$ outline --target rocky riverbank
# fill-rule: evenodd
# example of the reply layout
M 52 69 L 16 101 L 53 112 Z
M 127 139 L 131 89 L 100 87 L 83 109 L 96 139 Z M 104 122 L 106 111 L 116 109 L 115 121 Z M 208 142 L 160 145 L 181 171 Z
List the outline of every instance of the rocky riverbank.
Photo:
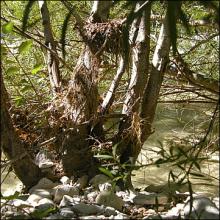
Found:
M 189 194 L 176 191 L 172 195 L 165 190 L 155 191 L 145 189 L 144 191 L 122 191 L 116 186 L 113 190 L 110 178 L 100 173 L 88 182 L 88 176 L 83 176 L 76 181 L 63 175 L 59 182 L 53 182 L 46 178 L 42 178 L 35 186 L 30 189 L 28 194 L 22 194 L 15 196 L 1 199 L 1 219 L 189 219 L 190 217 L 194 219 L 219 219 L 219 197 L 209 198 L 203 195 L 197 193 L 193 194 L 193 206 L 191 211 L 190 204 Z

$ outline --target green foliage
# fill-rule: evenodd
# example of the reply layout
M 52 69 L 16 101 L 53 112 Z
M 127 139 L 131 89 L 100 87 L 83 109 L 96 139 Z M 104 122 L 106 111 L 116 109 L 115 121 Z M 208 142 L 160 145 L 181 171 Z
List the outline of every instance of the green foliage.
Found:
M 22 42 L 19 47 L 18 49 L 20 54 L 27 52 L 29 49 L 30 51 L 30 47 L 31 49 L 33 42 L 32 44 L 32 40 L 28 40 L 23 42 Z
M 14 25 L 13 27 L 13 22 L 9 21 L 11 22 L 5 23 L 7 24 L 2 25 L 2 33 L 7 34 L 14 32 L 13 31 Z
M 31 213 L 31 217 L 34 219 L 41 219 L 47 216 L 52 213 L 54 213 L 58 211 L 58 208 L 56 207 L 48 207 L 44 209 L 35 209 L 35 211 Z

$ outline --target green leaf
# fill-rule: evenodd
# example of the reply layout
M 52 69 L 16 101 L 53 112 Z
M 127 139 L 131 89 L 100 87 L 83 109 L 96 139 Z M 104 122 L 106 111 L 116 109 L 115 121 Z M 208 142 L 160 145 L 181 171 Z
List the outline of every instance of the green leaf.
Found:
M 99 170 L 106 175 L 112 179 L 114 178 L 114 177 L 110 170 L 107 169 L 102 167 L 99 167 Z
M 38 73 L 41 69 L 42 71 L 42 67 L 44 67 L 40 64 L 36 64 L 34 67 L 34 69 L 32 69 L 31 73 L 34 74 Z
M 2 56 L 7 54 L 7 50 L 2 44 L 1 46 L 1 56 Z
M 44 217 L 48 216 L 49 214 L 54 212 L 58 210 L 57 209 L 56 207 L 48 207 L 50 208 L 43 209 L 41 210 L 37 209 L 32 213 L 31 214 L 32 217 L 38 219 L 42 219 Z
M 27 41 L 20 43 L 22 44 L 18 47 L 20 48 L 18 49 L 20 54 L 28 51 L 32 46 L 32 41 L 31 40 L 27 40 Z
M 116 155 L 118 144 L 115 144 L 112 148 L 112 154 L 115 159 L 117 155 Z
M 25 103 L 25 99 L 23 97 L 19 96 L 15 98 L 14 99 L 15 103 L 17 107 L 18 107 L 24 104 Z
M 104 159 L 113 159 L 113 156 L 109 155 L 94 155 L 94 157 Z
M 26 86 L 22 86 L 21 92 L 24 93 L 33 88 L 32 87 L 31 85 L 24 85 Z
M 5 34 L 11 33 L 13 30 L 13 23 L 11 22 L 9 22 L 5 24 L 2 26 L 2 32 Z
M 14 64 L 15 62 L 16 61 L 6 59 L 4 62 L 7 64 Z
M 13 74 L 19 72 L 19 68 L 15 66 L 11 66 L 13 67 L 9 67 L 6 71 L 7 74 Z

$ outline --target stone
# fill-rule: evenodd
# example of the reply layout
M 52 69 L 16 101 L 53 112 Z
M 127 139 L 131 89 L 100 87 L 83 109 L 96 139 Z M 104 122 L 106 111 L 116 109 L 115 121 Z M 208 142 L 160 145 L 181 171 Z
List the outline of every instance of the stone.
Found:
M 117 215 L 112 218 L 114 219 L 129 219 L 129 216 L 123 213 L 118 213 Z
M 30 194 L 33 194 L 41 196 L 43 198 L 53 199 L 52 198 L 51 190 L 47 189 L 36 189 Z
M 26 201 L 19 199 L 15 199 L 11 201 L 11 205 L 15 206 L 16 207 L 21 208 L 32 207 L 32 205 L 27 201 Z
M 95 176 L 88 182 L 93 186 L 96 187 L 98 187 L 99 184 L 102 184 L 110 181 L 110 178 L 103 174 L 99 174 Z
M 215 204 L 218 209 L 219 209 L 219 197 L 216 197 L 211 200 L 215 203 Z
M 112 189 L 112 185 L 108 182 L 101 184 L 98 185 L 98 189 L 101 191 L 105 191 L 103 190 L 110 191 Z
M 167 195 L 154 193 L 142 192 L 143 193 L 138 193 L 133 199 L 133 203 L 137 205 L 154 205 L 157 203 L 156 201 L 156 197 L 159 205 L 160 204 L 166 204 L 168 202 L 168 198 Z
M 49 219 L 47 220 L 54 219 L 55 220 L 60 219 L 64 219 L 64 217 L 58 213 L 54 213 L 56 214 L 53 214 L 49 216 L 44 218 L 45 219 Z
M 38 205 L 46 204 L 50 204 L 51 206 L 55 206 L 54 202 L 50 199 L 46 198 L 41 199 L 38 203 Z
M 32 194 L 28 197 L 27 202 L 29 203 L 33 206 L 37 206 L 39 201 L 42 199 L 43 199 L 43 197 L 39 195 L 33 194 Z
M 113 214 L 113 216 L 117 215 L 118 212 L 112 207 L 106 207 L 104 211 L 105 216 L 112 216 Z
M 88 182 L 88 175 L 83 175 L 85 176 L 80 177 L 75 184 L 81 189 L 83 189 L 87 186 Z
M 59 207 L 61 207 L 70 206 L 74 201 L 72 197 L 67 195 L 64 195 L 61 201 L 60 202 Z
M 61 183 L 65 185 L 68 184 L 70 184 L 70 178 L 66 176 L 63 176 L 60 180 Z
M 187 198 L 186 203 L 184 207 L 184 214 L 185 218 L 196 219 L 219 219 L 219 210 L 213 202 L 208 198 L 200 195 L 201 196 L 196 196 L 196 194 L 193 198 L 193 202 L 192 211 L 190 215 L 190 197 Z
M 114 208 L 118 210 L 119 211 L 121 211 L 124 204 L 124 201 L 114 193 L 110 191 L 102 191 L 96 198 L 96 203 L 100 205 L 109 206 Z
M 108 219 L 103 215 L 91 215 L 87 216 L 81 216 L 80 219 L 88 220 L 92 219 L 90 220 L 99 219 L 103 219 L 101 220 L 106 219 Z
M 30 195 L 35 189 L 50 189 L 56 186 L 57 184 L 52 182 L 52 181 L 47 178 L 43 177 L 45 178 L 40 179 L 38 183 L 29 190 Z
M 40 150 L 36 156 L 35 159 L 35 164 L 39 166 L 39 168 L 43 169 L 46 168 L 52 167 L 54 164 L 49 158 L 49 154 L 44 151 L 45 150 Z
M 39 168 L 44 169 L 50 168 L 50 167 L 54 166 L 54 163 L 51 161 L 44 161 L 39 164 Z
M 89 202 L 94 202 L 99 193 L 98 191 L 94 191 L 89 193 L 86 195 L 86 196 Z
M 60 215 L 64 217 L 65 218 L 70 218 L 75 217 L 75 213 L 73 211 L 71 207 L 67 207 L 60 209 Z
M 67 185 L 59 185 L 56 189 L 55 191 L 54 200 L 57 203 L 59 203 L 62 199 L 64 195 L 74 196 L 75 195 L 79 195 L 79 188 L 75 186 Z
M 50 199 L 46 198 L 44 198 L 40 200 L 35 208 L 38 210 L 47 210 L 47 209 L 55 207 L 55 206 L 54 202 Z
M 85 215 L 92 215 L 96 214 L 101 213 L 103 212 L 103 208 L 99 206 L 91 204 L 78 203 L 80 204 L 76 204 L 72 206 L 72 210 L 78 213 L 78 214 Z

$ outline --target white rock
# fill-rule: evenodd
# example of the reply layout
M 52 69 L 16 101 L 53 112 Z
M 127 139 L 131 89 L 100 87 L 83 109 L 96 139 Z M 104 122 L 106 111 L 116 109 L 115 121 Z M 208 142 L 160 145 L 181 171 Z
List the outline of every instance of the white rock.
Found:
M 95 176 L 88 182 L 95 187 L 98 187 L 99 184 L 102 184 L 110 181 L 110 178 L 103 174 L 99 174 Z
M 23 208 L 28 207 L 32 207 L 32 205 L 27 201 L 26 201 L 19 199 L 15 199 L 13 200 L 12 200 L 11 204 L 16 207 Z
M 28 197 L 27 202 L 28 202 L 33 206 L 37 206 L 39 201 L 42 199 L 43 199 L 43 197 L 39 195 L 33 194 L 32 194 Z
M 55 165 L 54 164 L 52 161 L 46 160 L 48 161 L 44 161 L 39 164 L 39 168 L 44 169 L 49 168 Z
M 43 169 L 44 168 L 48 168 L 53 166 L 54 164 L 49 158 L 49 154 L 42 150 L 40 150 L 36 156 L 35 159 L 35 164 L 39 166 L 39 168 Z
M 216 197 L 211 200 L 214 202 L 218 209 L 219 209 L 219 197 Z
M 96 201 L 97 205 L 98 204 L 112 207 L 120 211 L 121 211 L 124 204 L 124 201 L 114 193 L 110 191 L 103 191 L 97 196 Z
M 120 213 L 115 216 L 114 217 L 113 219 L 129 219 L 129 216 L 123 213 Z
M 112 207 L 106 207 L 104 213 L 105 211 L 105 216 L 112 216 L 113 214 L 113 216 L 117 215 L 118 212 Z
M 41 199 L 38 203 L 38 205 L 47 204 L 51 204 L 53 207 L 55 205 L 53 201 L 52 200 L 47 198 L 45 198 Z
M 60 182 L 65 185 L 68 184 L 70 184 L 70 178 L 66 176 L 62 176 L 64 177 L 61 177 Z
M 50 180 L 46 178 L 43 178 L 39 180 L 38 184 L 32 187 L 29 191 L 30 195 L 35 189 L 50 189 L 57 185 L 58 184 L 54 183 Z
M 78 203 L 80 204 L 76 204 L 72 206 L 72 210 L 78 213 L 78 214 L 85 215 L 91 215 L 101 213 L 103 212 L 103 208 L 99 206 L 91 204 Z
M 103 190 L 110 191 L 112 189 L 112 185 L 108 182 L 101 184 L 98 185 L 98 189 L 101 191 L 105 191 Z
M 91 220 L 98 219 L 103 219 L 101 220 L 106 219 L 108 219 L 103 215 L 91 215 L 87 216 L 81 216 L 80 219 L 90 220 L 91 218 Z
M 75 195 L 79 195 L 79 188 L 74 186 L 68 185 L 58 185 L 60 186 L 56 188 L 54 197 L 54 201 L 57 203 L 59 203 L 62 199 L 64 195 L 74 196 Z
M 91 192 L 86 195 L 87 199 L 91 202 L 94 202 L 99 193 L 98 191 L 95 191 Z
M 59 207 L 62 207 L 69 206 L 74 202 L 72 197 L 67 195 L 64 195 L 59 205 Z
M 35 189 L 34 192 L 33 190 L 31 194 L 33 194 L 41 196 L 43 198 L 53 199 L 52 198 L 51 190 L 49 189 Z
M 75 216 L 75 214 L 70 207 L 66 207 L 61 209 L 60 210 L 60 215 L 64 217 L 65 218 L 71 218 Z
M 193 199 L 193 203 L 191 215 L 189 212 L 190 212 L 190 198 L 188 197 L 186 201 L 186 203 L 184 207 L 184 215 L 186 218 L 203 219 L 219 219 L 219 210 L 216 206 L 209 198 L 202 196 L 194 196 Z

